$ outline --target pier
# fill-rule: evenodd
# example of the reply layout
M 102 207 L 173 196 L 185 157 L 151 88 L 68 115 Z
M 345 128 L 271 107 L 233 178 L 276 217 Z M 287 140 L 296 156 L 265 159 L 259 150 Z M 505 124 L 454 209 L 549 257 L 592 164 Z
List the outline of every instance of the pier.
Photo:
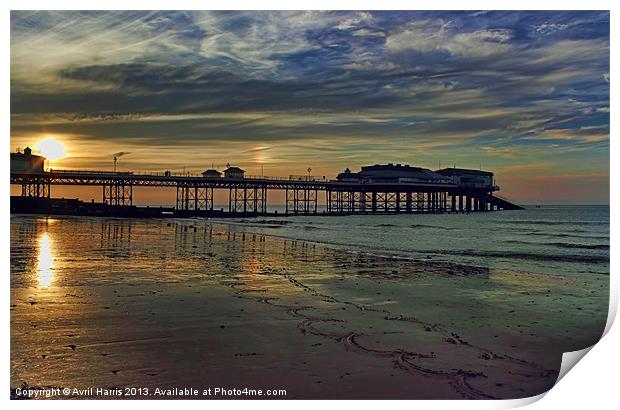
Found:
M 250 216 L 267 215 L 267 197 L 272 190 L 285 191 L 285 215 L 324 215 L 481 212 L 516 209 L 520 207 L 496 195 L 499 187 L 493 184 L 469 180 L 462 175 L 483 171 L 449 169 L 434 171 L 406 166 L 388 164 L 364 167 L 360 173 L 342 173 L 335 180 L 319 179 L 311 176 L 271 177 L 247 177 L 242 174 L 229 176 L 198 176 L 174 175 L 167 171 L 162 173 L 145 173 L 73 170 L 31 171 L 11 168 L 10 183 L 21 186 L 21 198 L 51 198 L 52 186 L 100 186 L 102 194 L 102 203 L 110 208 L 132 208 L 134 200 L 133 187 L 171 187 L 176 188 L 175 216 Z M 420 174 L 413 178 L 400 175 L 396 177 L 364 176 L 365 167 L 373 171 L 373 167 L 386 172 L 415 170 Z M 218 190 L 227 192 L 228 203 L 224 209 L 214 209 L 214 193 Z M 418 170 L 424 170 L 441 176 L 426 179 Z M 319 209 L 320 198 L 324 199 L 325 209 Z

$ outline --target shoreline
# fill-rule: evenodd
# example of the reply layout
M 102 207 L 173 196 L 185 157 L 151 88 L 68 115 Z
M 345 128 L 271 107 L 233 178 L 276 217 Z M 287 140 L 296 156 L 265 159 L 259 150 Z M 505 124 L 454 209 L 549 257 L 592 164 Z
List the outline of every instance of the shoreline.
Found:
M 298 241 L 341 250 L 353 254 L 357 254 L 361 253 L 377 257 L 389 259 L 402 259 L 427 263 L 440 263 L 479 268 L 488 268 L 488 264 L 476 264 L 469 261 L 464 261 L 444 259 L 438 258 L 454 256 L 454 257 L 471 255 L 472 252 L 462 252 L 430 251 L 426 250 L 414 251 L 395 250 L 388 248 L 383 248 L 359 245 L 354 246 L 363 250 L 355 250 L 350 246 L 335 241 L 317 240 L 250 230 L 246 231 L 241 230 L 238 232 L 255 235 L 262 235 L 281 240 Z M 206 220 L 203 222 L 224 227 L 257 228 L 264 227 L 259 223 L 252 224 L 238 223 L 232 221 Z M 554 275 L 558 276 L 560 274 L 553 272 L 535 272 L 528 270 L 520 270 L 503 267 L 497 267 L 496 269 L 525 274 L 530 273 L 536 273 L 546 275 Z M 598 258 L 585 258 L 581 259 L 573 257 L 572 261 L 577 263 L 592 262 L 610 263 L 610 259 L 602 257 Z M 506 256 L 506 255 L 496 254 L 498 255 L 486 255 L 490 260 L 499 256 L 509 259 L 519 259 L 524 256 L 528 257 L 529 255 L 519 254 Z M 534 255 L 534 260 L 545 261 L 566 261 L 567 259 L 561 256 L 545 258 Z M 604 273 L 590 272 L 595 275 L 609 276 L 609 272 Z M 202 221 L 200 218 L 195 221 Z

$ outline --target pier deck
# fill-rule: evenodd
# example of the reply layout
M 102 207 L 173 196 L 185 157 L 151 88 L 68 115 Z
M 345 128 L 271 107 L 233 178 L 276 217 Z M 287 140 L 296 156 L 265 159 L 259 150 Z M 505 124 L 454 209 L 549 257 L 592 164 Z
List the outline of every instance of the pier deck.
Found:
M 100 186 L 102 190 L 102 203 L 111 206 L 133 206 L 133 187 L 176 187 L 176 211 L 188 216 L 214 211 L 214 190 L 223 190 L 228 192 L 227 212 L 232 215 L 266 215 L 268 191 L 285 190 L 285 214 L 307 215 L 330 214 L 422 213 L 473 212 L 521 208 L 492 194 L 500 188 L 495 186 L 469 186 L 452 182 L 425 180 L 402 183 L 350 182 L 305 177 L 287 178 L 257 177 L 231 178 L 173 175 L 166 173 L 145 173 L 67 170 L 56 170 L 36 173 L 10 173 L 10 184 L 21 186 L 21 197 L 50 198 L 52 185 L 80 186 Z M 326 204 L 326 209 L 318 210 L 319 202 Z M 321 195 L 325 201 L 319 201 Z

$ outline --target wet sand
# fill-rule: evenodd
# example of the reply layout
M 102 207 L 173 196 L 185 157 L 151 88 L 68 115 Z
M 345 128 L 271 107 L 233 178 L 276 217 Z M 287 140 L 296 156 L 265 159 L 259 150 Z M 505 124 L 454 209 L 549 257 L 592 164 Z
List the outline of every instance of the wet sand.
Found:
M 606 321 L 609 279 L 599 274 L 581 278 L 510 272 L 434 261 L 388 258 L 307 243 L 236 232 L 231 228 L 198 221 L 171 222 L 65 218 L 54 220 L 20 217 L 11 219 L 11 387 L 109 388 L 130 386 L 144 388 L 216 388 L 287 389 L 286 398 L 484 399 L 529 397 L 548 390 L 555 383 L 562 352 L 582 349 L 598 340 Z M 48 237 L 51 268 L 42 269 L 41 237 Z

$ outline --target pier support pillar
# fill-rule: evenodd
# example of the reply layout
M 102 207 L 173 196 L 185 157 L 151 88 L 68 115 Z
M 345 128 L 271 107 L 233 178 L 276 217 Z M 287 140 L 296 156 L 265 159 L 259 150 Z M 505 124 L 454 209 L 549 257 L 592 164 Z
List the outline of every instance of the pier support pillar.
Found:
M 267 190 L 265 186 L 255 185 L 240 185 L 229 188 L 229 212 L 234 213 L 265 214 L 267 211 L 266 207 L 267 203 Z
M 421 192 L 416 192 L 414 195 L 415 208 L 415 212 L 424 212 L 424 194 Z
M 114 181 L 103 185 L 103 203 L 108 205 L 117 206 L 132 206 L 132 184 L 124 181 Z
M 399 193 L 393 192 L 386 192 L 384 193 L 385 197 L 385 206 L 384 210 L 386 213 L 393 212 L 398 212 L 399 202 Z
M 246 203 L 245 198 L 247 193 L 245 188 L 238 186 L 233 187 L 229 188 L 229 213 L 240 213 L 244 212 L 245 205 Z
M 44 179 L 40 178 L 27 178 L 22 182 L 21 189 L 21 196 L 26 197 L 49 198 L 50 196 L 51 186 L 49 180 Z
M 245 196 L 244 212 L 247 212 L 255 214 L 266 214 L 267 210 L 266 208 L 267 202 L 267 191 L 266 187 L 262 186 L 251 186 L 246 189 Z
M 304 187 L 305 188 L 296 188 L 287 188 L 285 193 L 286 197 L 286 202 L 285 211 L 288 215 L 290 213 L 297 214 L 316 214 L 318 207 L 318 190 Z M 328 198 L 328 202 L 331 203 L 331 202 Z M 328 195 L 329 197 L 332 191 Z
M 406 195 L 406 211 L 407 213 L 411 213 L 413 210 L 413 198 L 412 200 L 413 195 L 412 192 L 407 192 Z
M 332 209 L 331 202 L 331 191 L 330 189 L 326 189 L 325 194 L 326 198 L 326 209 L 327 213 L 331 213 L 331 207 Z
M 377 192 L 377 201 L 378 203 L 377 208 L 377 212 L 381 213 L 382 212 L 387 212 L 388 208 L 388 204 L 387 193 L 381 192 Z
M 193 211 L 202 211 L 213 210 L 213 189 L 214 188 L 188 184 L 178 184 L 177 189 L 176 210 Z
M 360 212 L 365 213 L 367 213 L 372 210 L 373 194 L 374 193 L 370 192 L 362 191 L 361 193 Z

